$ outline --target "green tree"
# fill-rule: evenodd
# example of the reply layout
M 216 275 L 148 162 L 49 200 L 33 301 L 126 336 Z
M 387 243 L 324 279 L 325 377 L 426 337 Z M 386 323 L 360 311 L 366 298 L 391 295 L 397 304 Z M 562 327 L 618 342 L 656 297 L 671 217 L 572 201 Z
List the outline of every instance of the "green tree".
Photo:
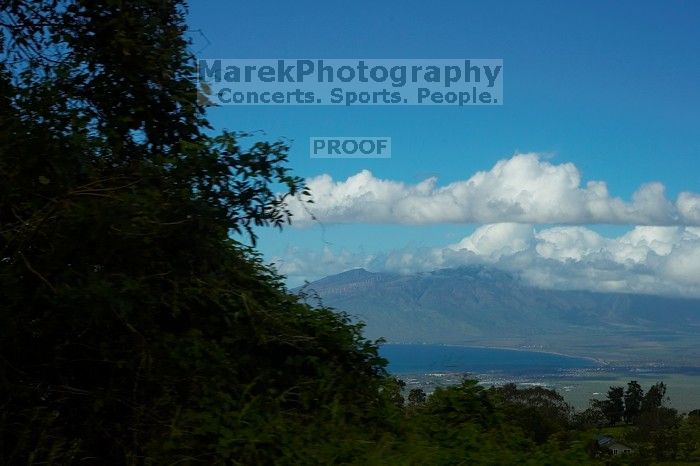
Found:
M 0 0 L 5 48 L 0 66 L 0 385 L 0 464 L 74 464 L 88 457 L 101 464 L 166 464 L 197 461 L 213 464 L 317 461 L 328 464 L 358 455 L 359 445 L 370 444 L 397 412 L 383 396 L 384 362 L 347 316 L 324 308 L 313 309 L 285 291 L 280 279 L 236 233 L 247 233 L 253 239 L 255 226 L 282 226 L 290 220 L 285 197 L 305 194 L 302 180 L 289 174 L 286 145 L 278 142 L 246 142 L 237 133 L 210 134 L 193 82 L 193 59 L 187 50 L 184 2 L 156 0 Z
M 641 407 L 644 396 L 644 392 L 643 390 L 637 381 L 630 381 L 625 392 L 624 399 L 624 420 L 628 423 L 633 423 L 639 415 L 641 411 Z
M 562 448 L 559 442 L 553 440 L 539 444 L 532 440 L 532 432 L 525 431 L 529 425 L 521 425 L 520 420 L 515 418 L 511 406 L 504 401 L 504 396 L 496 390 L 482 388 L 476 380 L 464 380 L 460 385 L 438 388 L 427 399 L 424 405 L 408 418 L 409 436 L 398 447 L 402 453 L 392 457 L 384 454 L 376 464 L 538 464 L 562 465 L 585 464 L 587 460 L 584 449 L 577 446 L 574 451 Z M 508 398 L 538 405 L 548 405 L 553 401 L 558 405 L 558 398 L 547 393 L 527 389 L 521 394 L 515 386 L 507 386 Z
M 443 423 L 450 425 L 459 425 L 466 422 L 472 422 L 485 427 L 495 422 L 495 408 L 486 391 L 475 379 L 465 379 L 458 386 L 447 388 L 437 388 L 426 402 L 426 411 L 430 414 L 441 418 Z
M 636 422 L 636 426 L 629 435 L 630 440 L 639 444 L 644 455 L 648 458 L 652 458 L 658 460 L 673 460 L 679 452 L 681 437 L 679 430 L 682 420 L 675 409 L 663 407 L 659 407 L 649 410 L 643 410 Z
M 690 412 L 681 422 L 678 432 L 678 445 L 680 458 L 685 461 L 700 460 L 700 455 L 698 455 L 700 447 L 700 416 L 694 415 L 690 416 Z
M 624 391 L 623 387 L 611 386 L 607 393 L 607 399 L 602 406 L 602 410 L 610 425 L 614 425 L 620 422 L 623 418 L 625 408 L 624 405 Z
M 573 411 L 572 407 L 565 401 L 562 395 L 553 390 L 538 386 L 518 389 L 513 383 L 498 387 L 492 388 L 490 392 L 493 399 L 497 400 L 497 406 L 508 414 L 511 421 L 518 426 L 533 440 L 538 443 L 542 443 L 546 441 L 555 433 L 564 431 L 569 425 Z
M 406 385 L 405 381 L 394 377 L 389 377 L 391 378 L 387 378 L 384 384 L 381 389 L 386 399 L 390 401 L 395 406 L 400 408 L 404 407 L 405 401 L 403 394 L 403 390 L 405 389 Z
M 426 400 L 427 396 L 425 392 L 420 388 L 414 388 L 409 391 L 408 398 L 407 396 L 409 405 L 414 406 L 422 405 Z
M 573 425 L 580 429 L 588 429 L 596 427 L 597 428 L 601 427 L 607 424 L 607 419 L 602 409 L 600 400 L 589 400 L 589 406 L 585 410 L 575 413 L 572 417 L 572 421 Z
M 656 384 L 652 385 L 644 396 L 642 400 L 641 407 L 641 412 L 650 412 L 656 409 L 661 407 L 666 397 L 666 385 L 662 382 L 657 382 Z

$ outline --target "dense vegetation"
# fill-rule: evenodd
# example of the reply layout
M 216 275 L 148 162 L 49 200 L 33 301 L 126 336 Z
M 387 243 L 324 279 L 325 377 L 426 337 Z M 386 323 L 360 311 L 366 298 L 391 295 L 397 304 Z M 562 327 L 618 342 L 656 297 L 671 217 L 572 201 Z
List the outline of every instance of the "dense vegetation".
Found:
M 542 389 L 519 390 L 512 386 L 487 390 L 471 381 L 427 395 L 413 390 L 404 402 L 402 383 L 388 376 L 376 348 L 346 316 L 289 295 L 279 278 L 242 239 L 255 239 L 253 227 L 282 225 L 290 219 L 284 204 L 286 196 L 308 196 L 302 180 L 289 174 L 284 143 L 251 142 L 238 133 L 211 134 L 192 79 L 194 68 L 185 37 L 184 4 L 176 0 L 0 0 L 2 26 L 0 76 L 0 463 L 4 464 L 475 464 L 578 464 L 597 461 L 587 442 L 601 429 L 599 413 L 611 413 L 607 404 L 577 418 L 558 394 Z M 663 445 L 668 434 L 680 439 L 673 455 L 697 455 L 697 416 L 681 419 L 658 404 L 646 411 L 621 414 L 631 423 L 630 438 L 640 444 Z M 654 431 L 659 437 L 641 438 Z

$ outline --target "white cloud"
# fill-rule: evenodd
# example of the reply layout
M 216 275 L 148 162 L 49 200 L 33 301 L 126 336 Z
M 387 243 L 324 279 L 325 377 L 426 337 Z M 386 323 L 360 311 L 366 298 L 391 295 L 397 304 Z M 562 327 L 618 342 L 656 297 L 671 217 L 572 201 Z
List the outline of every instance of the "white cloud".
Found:
M 688 220 L 688 222 L 696 225 L 700 223 L 700 195 L 698 194 L 687 192 L 683 192 L 679 194 L 677 202 L 677 207 L 682 217 Z
M 457 181 L 444 186 L 438 186 L 436 178 L 429 178 L 417 184 L 412 184 L 376 178 L 370 171 L 364 170 L 342 181 L 337 181 L 327 174 L 307 179 L 315 204 L 303 205 L 296 199 L 290 201 L 289 205 L 294 215 L 294 224 L 302 226 L 312 221 L 311 213 L 322 223 L 378 223 L 383 224 L 480 223 L 564 224 L 569 225 L 595 224 L 658 225 L 700 225 L 700 194 L 685 192 L 680 194 L 675 203 L 666 198 L 664 185 L 656 182 L 641 185 L 629 201 L 610 196 L 606 182 L 590 181 L 582 185 L 580 172 L 572 163 L 552 164 L 534 153 L 515 155 L 509 159 L 499 161 L 490 170 L 478 172 L 466 180 Z
M 482 256 L 491 260 L 497 260 L 504 256 L 512 255 L 516 253 L 527 249 L 531 246 L 533 237 L 533 228 L 529 225 L 509 223 L 488 224 L 479 228 L 471 235 L 465 238 L 456 244 L 449 246 L 450 249 L 457 251 L 466 250 L 472 252 L 478 256 Z
M 605 239 L 595 232 L 583 227 L 557 227 L 543 230 L 536 234 L 537 243 L 535 247 L 536 253 L 540 256 L 546 259 L 551 259 L 563 262 L 570 260 L 579 261 L 584 257 L 604 250 L 605 246 Z
M 328 249 L 320 253 L 292 249 L 285 253 L 280 272 L 288 276 L 291 284 L 299 284 L 302 278 L 310 280 L 357 267 L 364 267 L 374 271 L 409 273 L 470 264 L 484 264 L 514 273 L 533 285 L 545 288 L 576 289 L 700 297 L 700 228 L 639 226 L 616 238 L 606 238 L 588 228 L 577 226 L 561 226 L 536 230 L 532 225 L 503 223 L 484 225 L 457 243 L 443 247 L 433 248 L 402 249 L 374 255 L 354 254 L 347 252 L 335 253 Z

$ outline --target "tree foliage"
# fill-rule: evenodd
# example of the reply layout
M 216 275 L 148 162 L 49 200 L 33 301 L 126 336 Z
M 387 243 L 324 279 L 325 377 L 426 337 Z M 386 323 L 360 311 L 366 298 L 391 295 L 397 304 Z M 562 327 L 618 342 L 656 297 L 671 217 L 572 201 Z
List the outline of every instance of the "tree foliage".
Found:
M 630 423 L 635 422 L 641 412 L 642 404 L 644 393 L 642 388 L 637 381 L 630 381 L 625 392 L 624 399 L 624 418 L 625 422 Z
M 562 395 L 553 390 L 538 386 L 523 388 L 518 389 L 513 383 L 491 389 L 492 394 L 498 401 L 499 406 L 508 414 L 510 420 L 518 425 L 536 442 L 543 443 L 549 439 L 552 434 L 568 429 L 574 409 L 563 399 Z
M 207 462 L 254 462 L 303 451 L 280 440 L 293 430 L 299 443 L 319 436 L 312 425 L 300 432 L 310 417 L 343 426 L 379 415 L 383 366 L 375 348 L 343 314 L 311 308 L 286 292 L 277 276 L 260 261 L 255 251 L 232 239 L 231 233 L 253 233 L 253 226 L 281 225 L 291 219 L 284 203 L 285 196 L 306 194 L 301 180 L 289 174 L 285 144 L 258 142 L 245 146 L 239 134 L 227 132 L 211 137 L 191 79 L 192 61 L 183 37 L 185 7 L 177 1 L 3 1 L 3 25 L 7 40 L 0 71 L 0 251 L 0 395 L 2 404 L 0 462 L 68 464 L 95 457 L 105 464 L 165 464 L 194 456 Z
M 614 425 L 622 421 L 625 412 L 624 397 L 624 389 L 621 387 L 610 387 L 607 393 L 607 400 L 604 401 L 602 405 L 602 410 L 610 425 Z

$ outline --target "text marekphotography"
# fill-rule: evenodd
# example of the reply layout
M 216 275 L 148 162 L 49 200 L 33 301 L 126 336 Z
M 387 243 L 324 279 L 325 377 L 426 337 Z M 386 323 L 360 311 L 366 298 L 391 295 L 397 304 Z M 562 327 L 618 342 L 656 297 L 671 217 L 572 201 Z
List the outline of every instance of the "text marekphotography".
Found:
M 197 73 L 199 91 L 211 105 L 339 105 L 344 106 L 367 105 L 431 105 L 466 106 L 503 105 L 503 59 L 235 59 L 199 59 Z

